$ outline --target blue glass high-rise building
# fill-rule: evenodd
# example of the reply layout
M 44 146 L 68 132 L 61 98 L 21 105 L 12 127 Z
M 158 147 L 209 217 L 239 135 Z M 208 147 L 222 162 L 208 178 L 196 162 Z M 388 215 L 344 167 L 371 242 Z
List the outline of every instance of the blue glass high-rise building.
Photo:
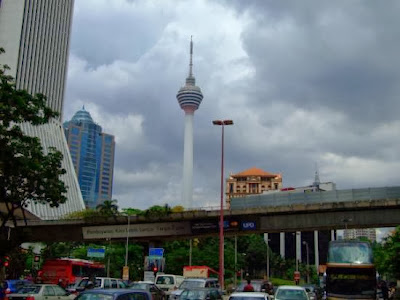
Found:
M 72 160 L 78 179 L 83 199 L 87 208 L 93 208 L 107 200 L 112 200 L 113 173 L 114 163 L 115 143 L 114 136 L 102 132 L 102 128 L 94 122 L 89 112 L 83 108 L 76 113 L 70 121 L 64 122 L 64 130 L 70 151 Z

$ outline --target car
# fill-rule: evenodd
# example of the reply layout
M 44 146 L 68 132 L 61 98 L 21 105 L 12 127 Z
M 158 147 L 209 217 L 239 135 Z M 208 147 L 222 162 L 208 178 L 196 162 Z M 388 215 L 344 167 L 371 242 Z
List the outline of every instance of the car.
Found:
M 179 285 L 183 282 L 184 278 L 184 277 L 180 275 L 168 274 L 158 274 L 155 279 L 155 283 L 158 287 L 164 291 L 165 291 L 167 296 L 174 290 L 178 289 Z
M 17 292 L 20 288 L 24 286 L 33 284 L 33 282 L 29 280 L 26 280 L 14 279 L 12 280 L 7 280 L 3 281 L 0 285 L 0 300 L 3 300 L 6 295 L 8 294 Z
M 309 296 L 310 300 L 318 300 L 322 298 L 321 291 L 321 289 L 315 285 L 311 284 L 305 284 L 307 285 L 302 285 L 306 290 Z
M 77 282 L 73 286 L 68 288 L 67 290 L 72 293 L 78 293 L 83 291 L 86 290 L 88 286 L 92 286 L 95 288 L 109 289 L 110 288 L 125 288 L 127 287 L 123 281 L 122 279 L 105 277 L 95 277 L 93 283 L 88 277 L 84 277 Z
M 282 286 L 279 286 L 276 291 L 274 296 L 274 300 L 310 300 L 307 292 L 305 288 L 300 286 L 293 285 L 286 285 Z
M 270 300 L 270 298 L 269 294 L 262 292 L 234 292 L 229 296 L 229 300 Z
M 185 278 L 177 290 L 173 291 L 170 295 L 170 299 L 173 300 L 178 300 L 181 294 L 184 290 L 196 288 L 215 288 L 219 289 L 220 287 L 217 278 Z M 220 293 L 222 294 L 221 290 Z
M 182 300 L 222 300 L 222 296 L 219 289 L 217 288 L 194 288 L 192 289 L 187 289 L 182 292 L 179 299 Z
M 152 297 L 152 300 L 164 300 L 167 298 L 165 292 L 158 287 L 157 287 L 155 283 L 146 281 L 137 281 L 139 282 L 134 282 L 129 285 L 129 288 L 132 289 L 142 289 L 147 291 L 151 293 Z
M 144 290 L 139 290 L 123 288 L 124 289 L 90 289 L 86 290 L 78 295 L 74 300 L 152 300 L 152 296 L 148 291 Z
M 34 300 L 50 300 L 54 299 L 61 300 L 73 300 L 76 296 L 71 294 L 61 287 L 55 284 L 34 284 L 30 285 L 27 285 L 20 288 L 16 293 L 12 293 L 7 295 L 6 299 L 11 300 L 29 299 Z

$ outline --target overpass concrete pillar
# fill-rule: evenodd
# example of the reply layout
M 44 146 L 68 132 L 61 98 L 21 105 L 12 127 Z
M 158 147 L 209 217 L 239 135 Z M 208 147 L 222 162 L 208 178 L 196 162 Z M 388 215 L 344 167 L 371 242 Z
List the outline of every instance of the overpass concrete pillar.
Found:
M 280 255 L 284 260 L 285 256 L 285 232 L 281 232 L 280 235 Z
M 314 232 L 314 244 L 315 262 L 315 266 L 317 274 L 318 274 L 319 268 L 319 246 L 318 248 L 319 242 L 319 237 L 318 232 L 316 229 Z
M 301 242 L 301 232 L 297 231 L 296 232 L 295 244 L 296 250 L 296 259 L 298 262 L 302 262 L 302 256 L 301 249 L 302 251 Z

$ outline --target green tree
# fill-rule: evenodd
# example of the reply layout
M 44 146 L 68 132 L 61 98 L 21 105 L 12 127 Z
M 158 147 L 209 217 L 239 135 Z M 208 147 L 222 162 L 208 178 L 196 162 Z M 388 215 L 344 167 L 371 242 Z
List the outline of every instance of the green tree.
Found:
M 15 227 L 17 225 L 15 214 L 18 209 L 23 211 L 30 202 L 48 204 L 53 207 L 57 207 L 68 199 L 65 196 L 66 188 L 60 177 L 66 172 L 62 167 L 62 154 L 54 148 L 42 149 L 39 138 L 26 135 L 21 129 L 20 124 L 27 122 L 35 126 L 48 123 L 50 119 L 59 115 L 46 106 L 46 97 L 41 94 L 32 95 L 24 90 L 17 90 L 14 79 L 5 73 L 9 68 L 5 65 L 0 65 L 0 203 L 5 209 L 0 212 L 1 229 L 3 229 L 8 221 L 12 221 Z M 5 51 L 0 47 L 0 54 Z
M 101 204 L 97 205 L 96 208 L 103 216 L 115 216 L 119 215 L 117 200 L 106 200 Z
M 374 259 L 377 266 L 378 272 L 382 275 L 386 275 L 396 279 L 400 279 L 400 225 L 393 231 L 393 233 L 384 239 L 382 244 L 374 245 Z
M 168 204 L 166 204 L 163 206 L 155 205 L 144 211 L 144 216 L 149 217 L 160 217 L 167 216 L 172 213 L 172 211 Z

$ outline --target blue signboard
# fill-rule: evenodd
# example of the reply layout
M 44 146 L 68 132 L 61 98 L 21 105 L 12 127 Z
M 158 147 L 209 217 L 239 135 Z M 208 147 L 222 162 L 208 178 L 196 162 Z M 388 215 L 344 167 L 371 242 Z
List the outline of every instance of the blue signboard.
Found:
M 257 229 L 256 222 L 254 221 L 243 221 L 242 220 L 241 225 L 242 230 L 255 230 Z
M 163 257 L 164 249 L 162 248 L 149 248 L 149 256 L 156 256 Z
M 87 256 L 90 257 L 104 258 L 105 256 L 105 249 L 103 248 L 88 248 L 87 252 Z

